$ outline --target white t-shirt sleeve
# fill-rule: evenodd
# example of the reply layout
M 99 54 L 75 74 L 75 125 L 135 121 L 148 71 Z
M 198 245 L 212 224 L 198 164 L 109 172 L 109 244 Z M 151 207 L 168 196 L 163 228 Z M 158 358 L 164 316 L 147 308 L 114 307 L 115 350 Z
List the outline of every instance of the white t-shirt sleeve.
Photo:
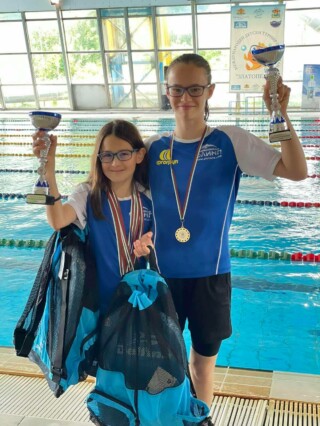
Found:
M 162 136 L 168 136 L 173 133 L 172 132 L 166 131 L 167 132 L 163 132 L 160 134 L 155 134 L 151 136 L 144 140 L 144 143 L 147 149 L 148 150 L 149 150 L 153 142 L 157 141 L 157 140 L 161 139 Z
M 85 228 L 87 221 L 87 212 L 86 207 L 87 203 L 87 199 L 90 188 L 89 184 L 84 183 L 78 185 L 72 193 L 68 197 L 67 203 L 71 205 L 74 209 L 76 213 L 77 217 L 76 221 L 73 223 L 81 229 Z
M 236 156 L 240 169 L 245 173 L 250 175 L 262 177 L 271 181 L 277 176 L 274 176 L 274 170 L 281 157 L 281 153 L 269 144 L 246 130 L 236 126 L 220 126 L 218 129 L 222 131 L 228 135 L 233 144 Z

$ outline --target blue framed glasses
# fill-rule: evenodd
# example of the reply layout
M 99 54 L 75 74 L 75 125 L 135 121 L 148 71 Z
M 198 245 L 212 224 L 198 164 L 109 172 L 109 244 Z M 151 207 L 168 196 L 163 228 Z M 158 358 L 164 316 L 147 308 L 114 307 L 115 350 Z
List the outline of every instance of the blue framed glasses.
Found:
M 120 161 L 127 161 L 131 159 L 134 152 L 136 152 L 140 150 L 138 149 L 134 149 L 132 150 L 122 150 L 115 152 L 107 151 L 103 151 L 98 154 L 99 160 L 103 163 L 112 163 L 115 157 Z

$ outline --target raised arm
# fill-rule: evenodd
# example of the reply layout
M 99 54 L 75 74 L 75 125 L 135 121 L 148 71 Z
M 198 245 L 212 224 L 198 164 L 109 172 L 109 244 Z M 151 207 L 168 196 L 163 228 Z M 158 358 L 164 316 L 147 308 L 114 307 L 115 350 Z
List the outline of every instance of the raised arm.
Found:
M 46 206 L 47 219 L 50 226 L 56 230 L 58 230 L 70 224 L 76 220 L 77 216 L 73 207 L 68 204 L 62 204 L 61 200 L 54 202 L 54 205 Z M 50 194 L 57 198 L 60 196 L 56 180 L 55 171 L 55 157 L 57 142 L 57 137 L 53 135 L 50 135 L 51 145 L 47 155 L 46 172 L 46 179 L 49 185 L 50 190 Z M 46 148 L 43 140 L 44 132 L 42 131 L 38 131 L 32 135 L 33 141 L 33 152 L 35 156 L 40 157 L 40 151 Z
M 305 179 L 308 174 L 307 165 L 303 149 L 299 139 L 289 118 L 287 112 L 291 89 L 287 85 L 283 84 L 281 77 L 278 82 L 278 100 L 281 107 L 281 112 L 283 117 L 286 121 L 291 133 L 291 140 L 281 141 L 281 158 L 277 164 L 274 171 L 275 176 L 286 178 L 290 180 L 297 181 Z M 269 91 L 269 82 L 267 82 L 264 88 L 263 98 L 267 108 L 271 115 L 271 101 Z

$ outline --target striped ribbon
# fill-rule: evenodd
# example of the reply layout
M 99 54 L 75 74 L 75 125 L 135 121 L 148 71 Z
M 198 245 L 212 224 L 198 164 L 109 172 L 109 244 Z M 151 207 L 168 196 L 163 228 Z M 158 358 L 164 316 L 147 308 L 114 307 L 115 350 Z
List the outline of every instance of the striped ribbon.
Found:
M 143 209 L 140 194 L 135 185 L 134 186 L 131 198 L 130 219 L 129 234 L 127 237 L 123 217 L 120 205 L 118 199 L 112 190 L 108 190 L 107 196 L 113 220 L 116 237 L 119 265 L 119 269 L 121 276 L 134 269 L 135 256 L 133 252 L 133 242 L 142 236 L 143 228 Z

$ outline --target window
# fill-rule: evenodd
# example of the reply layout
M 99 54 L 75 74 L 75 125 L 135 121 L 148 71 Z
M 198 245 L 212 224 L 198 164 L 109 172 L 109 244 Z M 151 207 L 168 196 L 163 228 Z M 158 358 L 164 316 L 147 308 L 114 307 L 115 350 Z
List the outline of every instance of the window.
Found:
M 90 91 L 90 85 L 98 85 L 102 93 L 106 94 L 108 108 L 117 109 L 140 108 L 149 110 L 163 108 L 165 101 L 165 72 L 171 61 L 181 54 L 196 52 L 205 57 L 212 68 L 212 81 L 217 86 L 209 105 L 213 108 L 228 109 L 230 105 L 245 103 L 245 94 L 229 93 L 229 79 L 231 6 L 235 2 L 211 2 L 203 0 L 203 4 L 189 4 L 172 6 L 122 7 L 81 10 L 63 10 L 57 14 L 55 10 L 42 12 L 10 13 L 0 13 L 0 96 L 5 108 L 27 108 L 36 107 L 69 108 L 75 97 L 68 98 L 76 85 Z M 285 49 L 282 77 L 291 88 L 290 107 L 299 108 L 301 104 L 303 65 L 318 63 L 320 44 L 320 4 L 315 0 L 287 0 L 285 20 Z M 240 0 L 239 5 L 275 4 L 271 1 L 257 2 Z M 61 39 L 62 31 L 64 43 Z
M 25 54 L 18 55 L 0 55 L 0 79 L 2 84 L 32 84 L 32 80 L 31 73 L 28 60 L 28 56 Z
M 198 48 L 200 49 L 211 48 L 209 49 L 218 48 L 229 48 L 230 44 L 230 14 L 210 14 L 208 15 L 198 15 Z
M 65 70 L 62 55 L 60 54 L 32 54 L 32 60 L 35 78 L 37 83 L 44 83 L 53 82 L 53 81 L 57 83 L 66 82 Z
M 104 48 L 107 50 L 126 50 L 127 48 L 126 35 L 125 22 L 124 18 L 108 18 L 102 20 L 103 32 Z
M 141 52 L 137 53 L 132 53 L 133 68 L 134 76 L 134 81 L 137 83 L 143 83 L 141 82 L 150 83 L 156 83 L 157 80 L 155 64 L 155 57 L 153 52 Z
M 152 24 L 151 17 L 138 17 L 134 18 L 129 18 L 130 40 L 132 50 L 136 50 L 153 49 L 154 47 L 152 28 Z
M 97 21 L 93 19 L 86 19 L 88 20 L 81 19 L 77 19 L 73 20 L 64 20 L 64 26 L 66 37 L 67 52 L 74 51 L 95 51 L 100 50 L 99 38 L 98 34 L 97 25 Z
M 178 15 L 176 16 L 165 16 L 157 17 L 157 25 L 158 45 L 159 49 L 184 49 L 193 47 L 192 38 L 192 21 L 190 15 Z
M 291 10 L 286 12 L 285 21 L 285 43 L 287 46 L 292 45 L 311 45 L 318 44 L 320 47 L 320 9 L 318 9 L 318 14 L 313 10 L 295 11 Z
M 33 52 L 61 52 L 61 48 L 59 32 L 58 25 L 56 21 L 31 21 L 27 23 L 28 32 L 30 43 L 30 50 Z
M 0 22 L 0 53 L 26 53 L 27 50 L 25 38 L 23 30 L 22 22 Z M 8 37 L 11 40 L 8 43 Z
M 72 83 L 92 83 L 94 84 L 103 82 L 103 72 L 101 54 L 99 53 L 69 53 L 68 56 L 70 70 L 70 74 Z

